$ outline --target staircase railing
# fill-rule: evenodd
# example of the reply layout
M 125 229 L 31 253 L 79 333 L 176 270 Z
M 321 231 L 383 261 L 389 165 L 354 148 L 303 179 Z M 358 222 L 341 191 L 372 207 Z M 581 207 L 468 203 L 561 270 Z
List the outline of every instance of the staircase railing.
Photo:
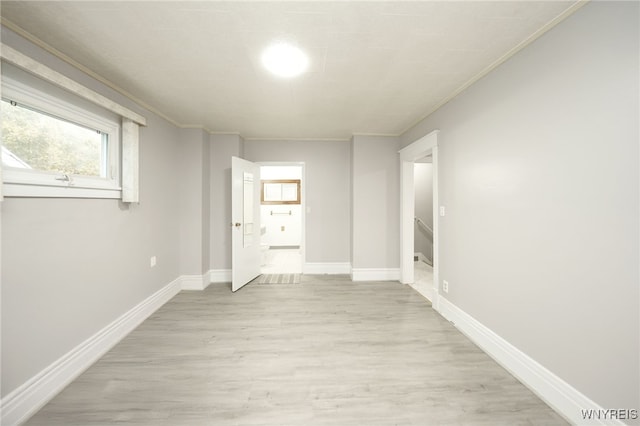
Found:
M 414 219 L 417 224 L 428 232 L 430 233 L 431 237 L 433 237 L 433 229 L 422 220 L 420 218 L 416 217 L 414 217 Z
M 432 240 L 433 240 L 433 229 L 428 225 L 421 219 L 417 217 L 414 216 L 414 220 L 417 225 L 429 233 Z M 425 262 L 429 265 L 433 266 L 433 252 L 431 252 L 430 254 L 429 252 L 430 258 L 426 258 Z

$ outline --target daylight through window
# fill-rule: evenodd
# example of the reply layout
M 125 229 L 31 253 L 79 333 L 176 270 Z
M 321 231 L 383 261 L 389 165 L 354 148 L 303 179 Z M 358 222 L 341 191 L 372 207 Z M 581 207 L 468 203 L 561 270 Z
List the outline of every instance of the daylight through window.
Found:
M 108 134 L 94 129 L 90 129 L 20 105 L 13 101 L 3 100 L 1 104 L 3 147 L 2 156 L 3 166 L 22 169 L 32 169 L 68 175 L 80 175 L 100 177 L 107 177 L 108 163 Z
M 2 165 L 6 194 L 18 196 L 50 196 L 120 198 L 120 148 L 119 143 L 120 123 L 107 116 L 99 115 L 65 95 L 65 99 L 57 96 L 57 92 L 49 93 L 7 78 L 3 78 L 3 91 L 0 105 L 2 141 Z

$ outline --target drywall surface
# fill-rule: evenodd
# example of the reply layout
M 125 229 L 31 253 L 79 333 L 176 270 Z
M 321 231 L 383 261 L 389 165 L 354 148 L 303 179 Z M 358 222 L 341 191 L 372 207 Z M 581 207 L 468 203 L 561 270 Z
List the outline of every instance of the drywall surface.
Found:
M 440 218 L 440 278 L 450 282 L 446 298 L 606 409 L 637 409 L 640 400 L 639 235 L 639 27 L 640 5 L 636 2 L 591 2 L 401 137 L 405 146 L 433 129 L 439 129 L 439 197 L 447 215 Z
M 349 262 L 350 221 L 350 158 L 349 143 L 345 141 L 307 140 L 295 141 L 251 140 L 245 142 L 245 159 L 255 162 L 305 162 L 306 208 L 305 261 L 314 263 Z
M 141 108 L 77 70 L 51 56 L 3 27 L 1 41 L 146 117 L 148 125 L 140 129 L 140 203 L 125 204 L 117 200 L 45 198 L 5 198 L 2 204 L 2 396 L 6 395 L 139 303 L 178 277 L 178 224 L 176 158 L 178 146 L 178 129 L 152 113 Z M 150 256 L 157 256 L 157 266 L 150 268 Z
M 213 270 L 231 270 L 231 265 L 231 163 L 231 156 L 242 157 L 243 141 L 239 135 L 233 135 L 211 134 L 210 139 L 210 219 L 210 265 Z
M 386 269 L 399 267 L 400 222 L 399 215 L 399 193 L 400 189 L 399 172 L 398 137 L 363 136 L 355 135 L 352 140 L 353 155 L 352 160 L 353 245 L 352 260 L 352 267 L 357 269 L 362 268 Z
M 209 223 L 209 164 L 203 162 L 203 158 L 209 159 L 209 136 L 202 129 L 179 129 L 179 148 L 176 164 L 179 178 L 177 182 L 179 189 L 178 194 L 180 217 L 179 225 L 180 233 L 180 275 L 199 275 L 208 270 L 209 254 L 208 256 L 209 239 L 207 230 Z

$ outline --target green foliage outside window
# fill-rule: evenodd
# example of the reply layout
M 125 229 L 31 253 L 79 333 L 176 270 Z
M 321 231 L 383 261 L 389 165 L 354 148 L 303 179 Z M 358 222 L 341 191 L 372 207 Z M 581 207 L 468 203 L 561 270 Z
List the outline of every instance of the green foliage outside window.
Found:
M 89 129 L 60 119 L 13 104 L 3 100 L 1 103 L 2 145 L 21 160 L 33 169 L 60 173 L 93 176 L 101 176 L 103 145 L 107 136 L 97 131 Z

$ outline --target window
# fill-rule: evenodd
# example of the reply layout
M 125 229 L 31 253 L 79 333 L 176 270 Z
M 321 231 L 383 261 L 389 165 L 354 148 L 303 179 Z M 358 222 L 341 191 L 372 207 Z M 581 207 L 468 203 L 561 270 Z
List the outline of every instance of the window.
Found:
M 3 78 L 0 112 L 2 119 L 2 162 L 6 196 L 46 196 L 120 198 L 119 142 L 120 124 L 108 114 L 98 115 L 75 103 L 10 79 Z
M 262 180 L 261 197 L 261 204 L 266 205 L 295 204 L 301 204 L 300 189 L 300 180 Z

